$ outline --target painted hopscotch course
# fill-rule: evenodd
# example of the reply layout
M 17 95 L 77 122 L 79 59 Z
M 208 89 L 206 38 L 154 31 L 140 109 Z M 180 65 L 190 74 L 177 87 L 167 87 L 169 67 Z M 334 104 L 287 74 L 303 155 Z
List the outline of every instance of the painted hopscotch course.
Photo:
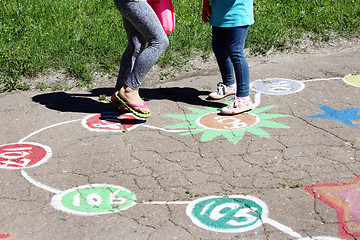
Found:
M 52 152 L 49 146 L 27 141 L 31 137 L 50 128 L 59 127 L 65 124 L 81 123 L 85 128 L 96 133 L 113 131 L 118 132 L 130 131 L 140 127 L 150 128 L 183 135 L 194 134 L 202 134 L 200 141 L 211 141 L 221 135 L 234 144 L 238 143 L 245 134 L 252 134 L 259 137 L 270 138 L 270 133 L 263 129 L 280 128 L 286 129 L 291 127 L 269 120 L 275 118 L 280 118 L 289 116 L 282 114 L 269 114 L 265 112 L 277 106 L 267 106 L 269 107 L 256 108 L 246 113 L 233 116 L 218 116 L 218 108 L 189 108 L 196 114 L 180 115 L 169 114 L 168 117 L 187 121 L 179 124 L 163 127 L 158 127 L 145 124 L 145 120 L 128 113 L 119 116 L 115 113 L 92 114 L 82 119 L 64 122 L 45 127 L 28 135 L 16 143 L 0 145 L 0 168 L 4 170 L 20 170 L 23 177 L 32 184 L 54 194 L 50 204 L 56 209 L 71 214 L 86 216 L 92 216 L 102 214 L 109 214 L 127 210 L 137 204 L 154 205 L 187 204 L 186 213 L 196 226 L 211 231 L 227 233 L 235 233 L 251 231 L 264 224 L 268 224 L 296 239 L 336 240 L 340 238 L 323 236 L 313 237 L 304 237 L 290 228 L 270 218 L 268 206 L 261 200 L 253 196 L 235 195 L 226 197 L 216 196 L 210 196 L 191 201 L 182 201 L 172 202 L 158 201 L 138 203 L 135 194 L 123 187 L 109 184 L 96 184 L 79 186 L 63 191 L 42 184 L 27 174 L 26 169 L 36 167 L 47 162 L 52 156 Z M 305 187 L 314 197 L 323 201 L 337 210 L 342 231 L 338 232 L 340 236 L 347 238 L 350 231 L 353 236 L 360 236 L 360 224 L 351 220 L 355 218 L 360 221 L 360 215 L 358 209 L 359 204 L 358 177 L 353 182 L 346 184 L 328 184 Z M 277 95 L 296 94 L 304 89 L 306 82 L 315 81 L 326 81 L 338 79 L 316 79 L 304 81 L 274 78 L 272 79 L 258 80 L 252 83 L 251 88 L 257 92 L 255 102 L 258 107 L 260 103 L 260 94 Z M 359 108 L 337 110 L 318 104 L 325 113 L 311 116 L 311 118 L 332 119 L 352 127 L 356 127 L 352 121 L 360 120 Z M 344 82 L 356 87 L 360 87 L 360 75 L 352 74 L 343 78 Z M 0 239 L 7 239 L 13 236 L 12 234 L 0 234 Z M 354 207 L 348 207 L 347 203 Z

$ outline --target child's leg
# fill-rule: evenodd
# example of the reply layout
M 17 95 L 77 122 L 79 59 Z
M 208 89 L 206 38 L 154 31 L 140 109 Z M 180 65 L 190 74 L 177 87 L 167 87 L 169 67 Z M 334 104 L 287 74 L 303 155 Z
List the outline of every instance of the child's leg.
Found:
M 147 2 L 132 1 L 124 0 L 113 0 L 116 6 L 122 15 L 124 20 L 124 24 L 129 40 L 129 45 L 121 61 L 121 68 L 115 90 L 116 91 L 112 96 L 112 101 L 118 102 L 116 97 L 120 98 L 128 104 L 127 108 L 132 110 L 140 116 L 150 116 L 150 111 L 139 95 L 139 89 L 144 77 L 168 46 L 169 42 L 158 18 L 155 13 Z M 144 49 L 146 42 L 149 42 L 148 46 Z
M 231 85 L 235 83 L 235 78 L 233 68 L 233 64 L 230 57 L 229 47 L 230 41 L 229 43 L 230 37 L 228 33 L 228 28 L 214 27 L 212 27 L 212 46 L 219 68 L 222 78 L 223 84 L 227 85 L 227 86 Z
M 222 108 L 221 111 L 224 114 L 236 114 L 253 109 L 253 104 L 249 95 L 249 67 L 243 52 L 247 33 L 249 26 L 243 27 L 227 28 L 229 39 L 229 55 L 232 62 L 235 73 L 236 78 L 237 88 L 236 97 L 231 104 L 227 106 Z
M 136 29 L 124 18 L 123 19 L 123 23 L 125 30 L 127 34 L 128 41 L 128 45 L 122 56 L 121 60 L 119 73 L 117 79 L 115 90 L 116 91 L 120 90 L 120 88 L 124 86 L 126 81 L 130 74 L 131 70 L 132 70 L 136 59 L 140 53 L 144 50 L 146 45 L 146 41 Z
M 126 1 L 118 0 L 114 0 L 115 4 L 122 15 L 132 27 L 126 28 L 131 32 L 126 32 L 131 39 L 136 38 L 141 42 L 140 38 L 145 40 L 150 43 L 145 50 L 144 50 L 137 56 L 130 73 L 125 81 L 125 84 L 132 89 L 138 90 L 143 79 L 146 74 L 166 49 L 169 43 L 168 39 L 155 13 L 147 2 Z
M 237 86 L 237 90 L 236 97 L 245 97 L 249 96 L 249 69 L 248 64 L 243 52 L 246 38 L 248 32 L 249 26 L 245 26 L 243 27 L 228 28 L 230 32 L 229 35 L 230 38 L 229 43 L 229 53 L 234 69 L 236 78 Z
M 209 97 L 213 99 L 220 99 L 225 97 L 236 93 L 235 76 L 234 77 L 233 65 L 229 53 L 229 39 L 226 28 L 213 27 L 213 34 L 212 45 L 215 56 L 218 64 L 222 79 L 222 83 L 218 83 L 217 88 L 213 92 L 209 94 Z

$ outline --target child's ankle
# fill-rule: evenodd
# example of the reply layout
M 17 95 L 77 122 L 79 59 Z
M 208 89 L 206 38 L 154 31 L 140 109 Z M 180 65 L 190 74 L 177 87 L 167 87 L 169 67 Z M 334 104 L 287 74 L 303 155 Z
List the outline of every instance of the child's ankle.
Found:
M 240 100 L 245 100 L 245 101 L 250 99 L 250 96 L 246 96 L 244 97 L 236 97 Z

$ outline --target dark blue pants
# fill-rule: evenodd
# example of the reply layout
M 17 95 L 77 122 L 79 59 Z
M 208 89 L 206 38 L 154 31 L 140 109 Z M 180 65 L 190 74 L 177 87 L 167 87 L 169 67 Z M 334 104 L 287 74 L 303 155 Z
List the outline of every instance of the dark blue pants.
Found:
M 226 28 L 222 27 L 213 27 L 212 30 L 213 37 L 212 40 L 212 46 L 221 74 L 224 85 L 229 85 L 234 84 L 236 79 L 237 86 L 237 90 L 236 97 L 244 97 L 249 96 L 249 67 L 243 52 L 246 38 L 248 32 L 249 26 L 243 26 L 239 27 L 230 27 Z

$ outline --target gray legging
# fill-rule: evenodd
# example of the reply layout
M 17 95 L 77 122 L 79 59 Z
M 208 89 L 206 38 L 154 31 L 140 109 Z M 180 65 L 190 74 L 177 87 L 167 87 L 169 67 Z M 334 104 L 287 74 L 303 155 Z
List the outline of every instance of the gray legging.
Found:
M 133 89 L 138 90 L 142 82 L 144 77 L 168 46 L 169 45 L 169 41 L 162 27 L 160 22 L 155 13 L 146 1 L 114 0 L 115 5 L 122 15 L 124 27 L 126 31 L 128 40 L 128 45 L 121 59 L 120 68 L 115 90 L 119 90 L 125 84 Z M 146 46 L 147 41 L 149 43 L 147 47 Z

